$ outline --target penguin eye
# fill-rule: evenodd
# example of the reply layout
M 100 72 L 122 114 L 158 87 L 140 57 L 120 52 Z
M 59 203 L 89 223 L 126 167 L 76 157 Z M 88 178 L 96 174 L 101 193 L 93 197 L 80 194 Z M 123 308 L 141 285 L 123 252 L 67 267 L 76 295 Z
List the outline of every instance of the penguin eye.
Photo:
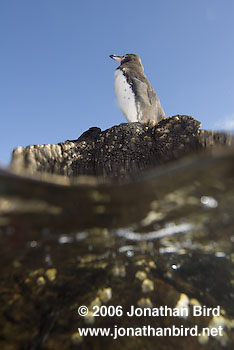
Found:
M 131 58 L 127 55 L 125 55 L 123 56 L 121 61 L 124 62 L 128 62 L 130 59 Z

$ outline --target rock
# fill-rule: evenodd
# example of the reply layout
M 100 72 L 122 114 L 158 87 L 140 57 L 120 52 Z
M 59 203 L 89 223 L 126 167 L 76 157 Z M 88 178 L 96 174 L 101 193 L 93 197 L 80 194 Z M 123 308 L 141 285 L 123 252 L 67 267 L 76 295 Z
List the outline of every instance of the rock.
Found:
M 19 147 L 14 150 L 12 156 L 11 166 L 14 171 L 27 170 L 29 173 L 42 172 L 50 173 L 72 177 L 80 175 L 88 175 L 99 176 L 105 178 L 124 178 L 133 176 L 143 171 L 148 170 L 160 165 L 179 158 L 189 153 L 201 150 L 205 148 L 219 144 L 229 146 L 234 144 L 234 137 L 229 135 L 216 133 L 211 131 L 204 130 L 200 130 L 200 122 L 191 117 L 182 115 L 162 119 L 155 127 L 144 126 L 138 123 L 125 123 L 114 126 L 102 132 L 100 128 L 92 127 L 81 135 L 77 140 L 67 141 L 54 145 L 42 145 L 28 146 L 24 148 Z
M 0 309 L 0 349 L 72 349 L 95 350 L 104 348 L 113 350 L 126 349 L 156 349 L 229 350 L 234 348 L 233 328 L 234 324 L 234 214 L 234 153 L 232 136 L 199 129 L 200 123 L 191 117 L 179 116 L 161 121 L 154 129 L 136 124 L 121 124 L 103 132 L 97 128 L 91 128 L 75 140 L 55 145 L 31 146 L 15 150 L 12 165 L 18 172 L 0 168 L 0 242 L 1 246 L 0 269 Z M 140 330 L 147 326 L 168 333 L 147 336 L 119 334 L 118 338 L 82 336 L 78 329 L 99 329 Z M 200 335 L 181 333 L 170 337 L 170 330 L 175 327 L 183 331 L 197 328 Z M 210 314 L 194 314 L 195 307 L 214 311 Z M 78 309 L 87 306 L 90 312 L 87 316 L 78 316 Z M 121 182 L 106 180 L 118 176 L 128 180 Z M 101 174 L 103 178 L 91 176 L 74 176 L 81 173 L 97 175 Z M 130 317 L 127 313 L 133 307 L 139 311 Z M 94 317 L 95 306 L 99 308 L 101 317 Z M 166 308 L 178 310 L 171 317 Z M 70 177 L 52 175 L 48 173 L 70 174 Z M 103 317 L 108 309 L 113 316 Z M 113 312 L 113 306 L 118 306 L 118 314 Z M 219 327 L 223 333 L 216 333 Z

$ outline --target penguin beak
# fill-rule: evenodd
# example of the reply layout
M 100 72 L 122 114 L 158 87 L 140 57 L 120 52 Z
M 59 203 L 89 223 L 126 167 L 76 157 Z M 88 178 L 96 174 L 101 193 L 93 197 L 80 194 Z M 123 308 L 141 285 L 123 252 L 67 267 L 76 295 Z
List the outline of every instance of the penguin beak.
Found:
M 118 56 L 118 55 L 111 54 L 110 56 L 109 54 L 109 57 L 119 62 L 120 64 L 121 62 L 122 56 Z

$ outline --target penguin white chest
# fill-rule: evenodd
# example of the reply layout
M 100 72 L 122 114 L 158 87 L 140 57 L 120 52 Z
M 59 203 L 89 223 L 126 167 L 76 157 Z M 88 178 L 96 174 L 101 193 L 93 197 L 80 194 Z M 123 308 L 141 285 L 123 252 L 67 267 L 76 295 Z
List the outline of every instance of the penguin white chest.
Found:
M 118 104 L 122 112 L 129 122 L 138 122 L 137 115 L 137 110 L 135 101 L 135 97 L 131 87 L 128 83 L 126 78 L 121 69 L 117 69 L 115 72 L 114 77 L 114 88 L 117 99 Z

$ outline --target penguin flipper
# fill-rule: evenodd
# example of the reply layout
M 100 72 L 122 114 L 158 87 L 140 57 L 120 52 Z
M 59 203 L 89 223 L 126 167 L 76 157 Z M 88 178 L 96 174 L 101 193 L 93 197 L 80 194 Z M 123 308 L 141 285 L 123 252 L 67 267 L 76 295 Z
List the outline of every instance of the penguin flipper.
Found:
M 165 114 L 160 104 L 160 101 L 157 95 L 152 87 L 149 82 L 146 82 L 136 78 L 134 80 L 134 84 L 136 88 L 137 98 L 136 107 L 137 105 L 138 118 L 139 122 L 144 123 L 149 123 L 153 122 L 156 123 L 162 119 L 165 115 Z

